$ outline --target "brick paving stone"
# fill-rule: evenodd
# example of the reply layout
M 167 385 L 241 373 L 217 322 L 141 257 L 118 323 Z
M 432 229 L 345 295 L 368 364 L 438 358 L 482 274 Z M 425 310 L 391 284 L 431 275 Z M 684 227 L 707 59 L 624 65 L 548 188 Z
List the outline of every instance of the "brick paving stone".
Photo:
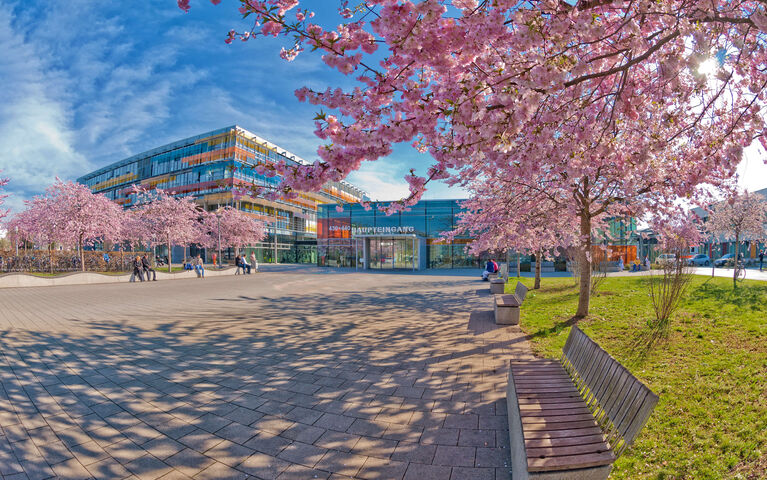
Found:
M 0 475 L 22 474 L 33 479 L 68 473 L 104 478 L 207 478 L 252 475 L 262 478 L 409 478 L 413 479 L 488 478 L 508 480 L 508 424 L 505 400 L 508 359 L 514 355 L 531 355 L 518 327 L 498 327 L 489 319 L 469 322 L 472 311 L 486 309 L 486 297 L 476 295 L 476 279 L 437 272 L 417 276 L 350 273 L 339 275 L 315 274 L 315 267 L 274 267 L 300 273 L 301 289 L 295 289 L 296 274 L 272 271 L 249 277 L 213 277 L 204 283 L 184 280 L 146 285 L 111 284 L 48 288 L 0 289 L 0 337 Z M 458 465 L 466 462 L 474 448 L 474 465 Z M 171 469 L 168 460 L 187 470 Z
M 414 463 L 410 463 L 408 467 L 403 480 L 445 480 L 450 478 L 452 468 L 448 466 L 429 465 Z
M 162 436 L 164 437 L 156 438 L 142 445 L 142 448 L 152 455 L 162 460 L 163 460 L 173 455 L 186 448 L 184 445 L 170 438 Z
M 463 466 L 473 467 L 475 463 L 476 451 L 476 447 L 469 447 L 447 446 L 440 445 L 438 446 L 432 463 L 436 465 Z
M 398 443 L 396 440 L 372 437 L 362 436 L 354 446 L 352 449 L 352 453 L 380 458 L 389 458 L 393 453 Z
M 253 449 L 225 440 L 214 447 L 204 452 L 205 455 L 220 462 L 233 467 L 241 463 L 256 452 Z
M 274 456 L 276 456 L 287 446 L 293 441 L 284 437 L 267 432 L 260 432 L 243 445 L 247 447 L 259 452 Z
M 344 452 L 334 451 L 328 451 L 318 462 L 314 467 L 318 469 L 328 471 L 347 476 L 354 477 L 369 457 Z
M 216 432 L 216 436 L 217 436 L 235 443 L 244 444 L 250 439 L 257 435 L 258 431 L 251 427 L 234 422 L 233 422 Z
M 272 456 L 258 452 L 249 457 L 236 467 L 239 470 L 262 479 L 268 479 L 275 478 L 292 464 Z
M 483 448 L 479 447 L 476 452 L 476 467 L 508 467 L 511 465 L 510 460 L 510 451 L 506 448 Z
M 91 478 L 91 473 L 81 464 L 76 459 L 73 458 L 57 464 L 51 467 L 55 473 L 57 477 L 69 479 L 87 479 Z
M 481 468 L 459 467 L 454 467 L 451 475 L 450 480 L 496 480 L 495 468 Z
M 281 451 L 278 456 L 280 458 L 291 462 L 297 464 L 310 467 L 314 467 L 317 463 L 328 451 L 327 449 L 304 443 L 298 442 L 294 442 Z
M 356 477 L 367 480 L 401 480 L 407 469 L 409 463 L 385 459 L 369 457 L 365 462 Z
M 280 474 L 276 480 L 327 480 L 330 475 L 329 472 L 313 469 L 299 465 L 291 465 Z
M 346 431 L 355 419 L 352 417 L 327 413 L 323 413 L 319 419 L 313 423 L 313 426 L 341 432 Z
M 130 476 L 131 474 L 125 467 L 112 458 L 106 458 L 102 460 L 86 466 L 86 468 L 93 477 L 99 480 L 110 480 L 118 478 L 124 478 Z
M 490 448 L 495 447 L 496 437 L 496 430 L 485 430 L 463 429 L 459 432 L 458 445 L 461 446 L 489 447 Z
M 165 459 L 165 463 L 188 476 L 194 476 L 214 462 L 214 460 L 190 448 L 187 448 Z M 130 470 L 130 465 L 127 466 Z
M 232 468 L 224 464 L 217 462 L 215 462 L 193 477 L 197 480 L 243 480 L 248 479 L 249 475 L 241 471 Z
M 328 430 L 319 439 L 314 442 L 315 445 L 324 448 L 347 452 L 350 452 L 362 436 L 347 433 L 332 431 Z

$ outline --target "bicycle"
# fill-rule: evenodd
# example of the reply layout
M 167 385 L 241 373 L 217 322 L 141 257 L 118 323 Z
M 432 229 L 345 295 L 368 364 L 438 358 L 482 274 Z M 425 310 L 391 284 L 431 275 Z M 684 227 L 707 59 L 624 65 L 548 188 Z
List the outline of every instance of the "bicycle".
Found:
M 744 267 L 739 265 L 736 269 L 735 273 L 735 277 L 737 281 L 742 282 L 746 277 L 746 271 Z

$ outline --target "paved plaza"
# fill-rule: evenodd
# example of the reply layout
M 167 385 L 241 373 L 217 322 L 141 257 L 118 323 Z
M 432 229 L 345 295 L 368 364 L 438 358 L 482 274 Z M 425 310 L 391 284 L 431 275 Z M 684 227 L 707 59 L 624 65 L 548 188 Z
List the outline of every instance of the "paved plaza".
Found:
M 305 267 L 276 269 L 255 275 L 143 283 L 0 289 L 0 474 L 4 479 L 81 478 L 312 479 L 505 480 L 510 478 L 505 392 L 509 357 L 529 355 L 529 348 L 517 328 L 494 325 L 488 286 L 473 275 L 355 273 Z

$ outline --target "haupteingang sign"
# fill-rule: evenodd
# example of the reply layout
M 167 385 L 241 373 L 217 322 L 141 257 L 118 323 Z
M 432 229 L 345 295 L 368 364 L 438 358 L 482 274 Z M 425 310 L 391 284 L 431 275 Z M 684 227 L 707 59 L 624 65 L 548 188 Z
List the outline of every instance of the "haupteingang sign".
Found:
M 415 226 L 400 226 L 384 227 L 362 226 L 358 227 L 352 226 L 352 235 L 375 235 L 398 234 L 411 234 L 415 233 Z

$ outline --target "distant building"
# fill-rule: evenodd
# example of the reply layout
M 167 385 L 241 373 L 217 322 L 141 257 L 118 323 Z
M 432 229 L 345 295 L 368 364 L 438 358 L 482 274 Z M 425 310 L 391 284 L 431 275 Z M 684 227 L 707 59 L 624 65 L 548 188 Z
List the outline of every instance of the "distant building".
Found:
M 164 145 L 119 161 L 78 178 L 78 182 L 89 186 L 94 193 L 101 193 L 127 208 L 135 205 L 137 198 L 131 191 L 133 185 L 141 185 L 149 189 L 159 188 L 194 197 L 197 203 L 207 210 L 214 210 L 221 206 L 231 205 L 267 223 L 268 237 L 260 244 L 253 246 L 260 262 L 273 262 L 275 249 L 279 263 L 317 263 L 317 210 L 322 204 L 340 202 L 357 202 L 368 198 L 365 192 L 347 182 L 329 182 L 318 192 L 303 192 L 295 199 L 268 200 L 260 196 L 236 198 L 232 191 L 239 186 L 255 185 L 268 188 L 277 186 L 281 179 L 258 174 L 254 168 L 257 164 L 284 161 L 290 164 L 301 164 L 305 161 L 286 150 L 238 126 L 233 125 Z M 174 260 L 182 255 L 174 251 Z
M 720 237 L 708 240 L 698 247 L 698 251 L 708 255 L 712 260 L 720 257 L 726 254 L 735 253 L 735 242 L 728 238 L 726 238 Z M 740 252 L 744 259 L 755 260 L 758 256 L 759 252 L 767 248 L 767 237 L 765 238 L 753 239 L 749 238 L 741 239 Z M 696 208 L 692 210 L 701 220 L 704 227 L 709 218 L 709 212 L 701 208 Z M 752 192 L 752 194 L 762 195 L 767 201 L 767 188 Z

